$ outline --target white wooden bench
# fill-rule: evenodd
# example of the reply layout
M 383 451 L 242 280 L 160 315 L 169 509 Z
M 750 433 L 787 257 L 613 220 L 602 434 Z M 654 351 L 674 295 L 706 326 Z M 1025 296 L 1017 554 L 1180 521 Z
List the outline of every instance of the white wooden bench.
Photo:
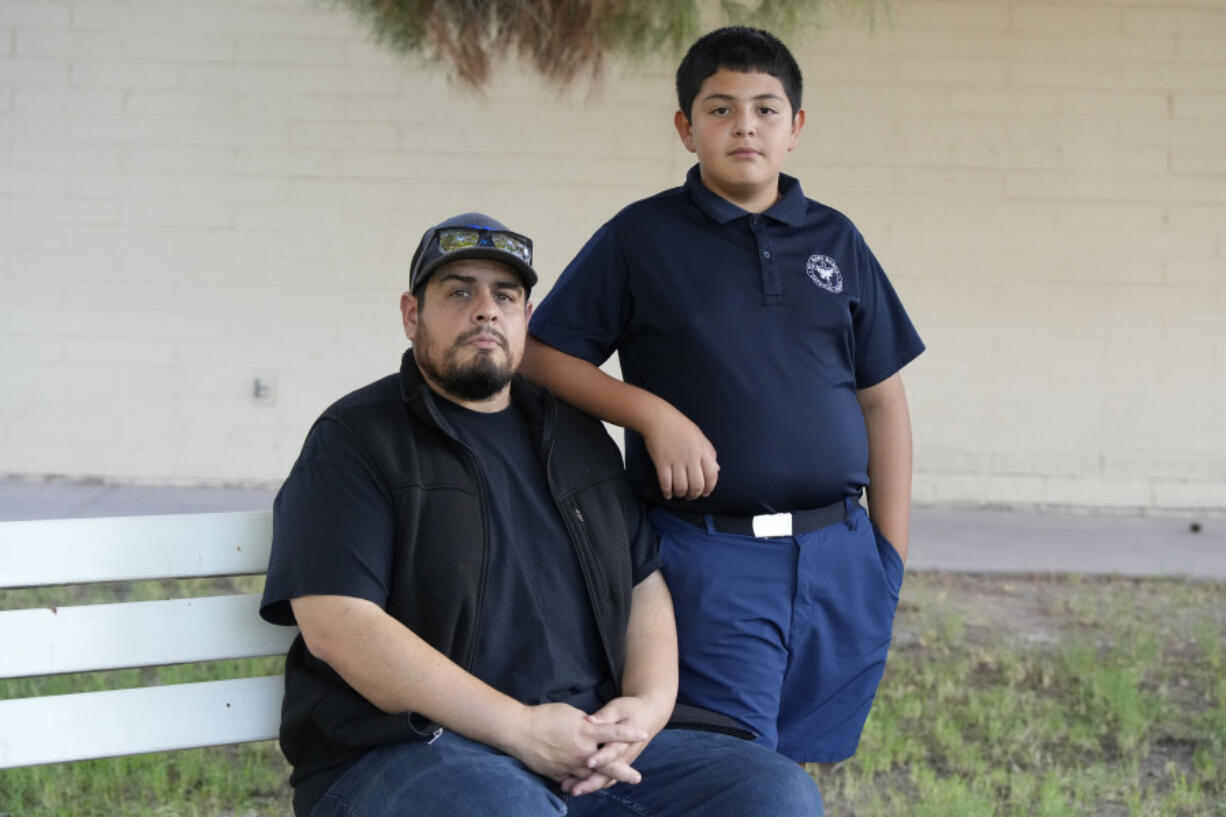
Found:
M 284 679 L 279 675 L 0 700 L 0 768 L 23 766 L 271 739 L 277 736 Z M 285 654 L 297 630 L 265 624 L 258 616 L 259 595 L 244 594 L 72 606 L 72 592 L 64 591 L 64 604 L 0 611 L 0 678 L 18 678 Z M 271 540 L 271 512 L 238 512 L 184 515 L 0 522 L 0 588 L 59 587 L 106 582 L 264 574 Z

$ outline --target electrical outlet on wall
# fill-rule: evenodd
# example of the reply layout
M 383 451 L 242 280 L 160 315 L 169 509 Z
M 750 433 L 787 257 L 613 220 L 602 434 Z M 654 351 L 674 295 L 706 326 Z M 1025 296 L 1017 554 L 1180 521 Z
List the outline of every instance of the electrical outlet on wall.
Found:
M 251 394 L 255 403 L 259 405 L 274 405 L 276 401 L 276 378 L 271 375 L 263 374 L 253 378 Z

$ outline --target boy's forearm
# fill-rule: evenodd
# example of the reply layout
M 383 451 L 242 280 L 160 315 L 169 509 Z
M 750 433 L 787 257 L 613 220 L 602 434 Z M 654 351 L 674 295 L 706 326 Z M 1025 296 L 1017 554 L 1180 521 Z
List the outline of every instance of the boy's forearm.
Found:
M 651 393 L 610 376 L 591 363 L 563 352 L 529 336 L 520 370 L 525 377 L 547 388 L 568 403 L 597 418 L 642 433 L 649 417 L 666 405 L 671 408 L 665 401 Z
M 661 495 L 666 499 L 695 499 L 711 494 L 718 480 L 718 467 L 716 451 L 698 426 L 667 401 L 645 390 L 611 377 L 589 362 L 572 356 L 529 337 L 520 371 L 528 378 L 548 388 L 565 401 L 598 418 L 641 434 L 657 473 Z
M 867 427 L 869 454 L 868 473 L 869 477 L 868 502 L 870 516 L 882 533 L 895 547 L 905 562 L 909 544 L 909 523 L 911 499 L 912 459 L 911 427 L 905 393 L 900 375 L 896 374 L 879 384 L 862 390 L 857 394 Z

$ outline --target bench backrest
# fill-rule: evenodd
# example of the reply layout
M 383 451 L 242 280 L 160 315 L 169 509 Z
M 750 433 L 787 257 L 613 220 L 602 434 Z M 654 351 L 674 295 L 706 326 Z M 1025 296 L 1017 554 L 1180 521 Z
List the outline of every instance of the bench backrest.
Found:
M 270 511 L 154 516 L 0 522 L 0 588 L 65 586 L 64 604 L 0 611 L 0 678 L 16 678 L 285 654 L 297 630 L 265 624 L 258 616 L 259 595 L 251 594 L 78 605 L 70 604 L 72 585 L 135 580 L 259 575 L 266 570 L 271 536 Z M 254 677 L 0 700 L 0 768 L 269 739 L 277 736 L 283 685 L 282 675 Z

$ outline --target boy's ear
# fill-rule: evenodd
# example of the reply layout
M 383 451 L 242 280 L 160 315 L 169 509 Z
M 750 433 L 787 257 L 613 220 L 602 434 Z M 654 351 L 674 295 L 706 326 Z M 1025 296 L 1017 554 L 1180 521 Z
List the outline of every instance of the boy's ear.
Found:
M 799 109 L 794 115 L 792 124 L 790 141 L 788 147 L 789 152 L 797 146 L 799 137 L 804 125 L 805 119 L 805 113 L 803 109 Z
M 682 110 L 678 109 L 675 114 L 674 119 L 674 125 L 683 144 L 689 152 L 696 153 L 692 132 L 692 126 L 689 118 Z

